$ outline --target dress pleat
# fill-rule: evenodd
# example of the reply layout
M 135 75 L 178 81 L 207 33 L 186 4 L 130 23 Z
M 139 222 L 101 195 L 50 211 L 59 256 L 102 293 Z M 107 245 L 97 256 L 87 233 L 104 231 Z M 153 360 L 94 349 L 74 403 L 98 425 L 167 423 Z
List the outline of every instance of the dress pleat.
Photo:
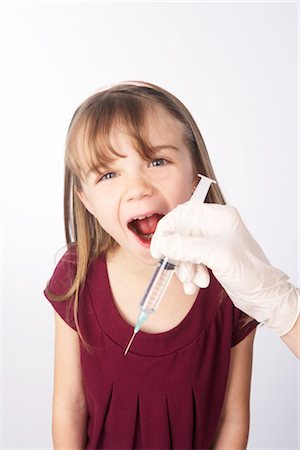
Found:
M 195 448 L 195 442 L 197 442 L 197 428 L 198 422 L 197 405 L 195 395 L 194 387 L 192 387 L 192 393 L 193 411 L 193 423 L 192 440 L 192 444 L 191 449 Z
M 175 386 L 168 388 L 167 399 L 169 412 L 172 441 L 172 449 L 191 449 L 193 440 L 193 420 L 194 422 L 193 413 L 193 396 L 191 386 L 187 384 L 182 386 L 180 390 L 178 389 L 175 390 Z
M 166 395 L 166 407 L 168 418 L 168 430 L 167 430 L 169 435 L 170 447 L 171 448 L 173 449 L 173 442 L 172 431 L 171 424 L 170 411 L 170 407 L 168 403 L 168 399 Z
M 169 427 L 169 420 L 168 411 L 166 407 L 166 401 L 165 392 L 161 389 L 160 382 L 155 389 L 145 390 L 140 394 L 140 409 L 141 425 L 142 449 L 170 449 L 171 447 Z
M 89 410 L 89 414 L 96 417 L 96 421 L 89 421 L 88 426 L 88 437 L 97 436 L 97 440 L 99 448 L 103 448 L 102 445 L 105 439 L 105 435 L 106 421 L 109 415 L 110 411 L 110 406 L 112 398 L 113 392 L 113 383 L 112 383 L 99 391 L 101 395 L 98 394 L 96 398 L 90 396 L 88 392 L 86 392 L 88 402 L 90 406 Z M 92 440 L 90 439 L 86 449 L 95 450 L 91 444 Z M 101 408 L 98 406 L 101 405 Z
M 140 404 L 140 400 L 139 395 L 138 393 L 137 400 L 137 404 L 135 418 L 135 428 L 132 441 L 131 448 L 131 449 L 135 450 L 143 448 L 143 444 L 141 434 L 141 423 Z
M 134 435 L 138 439 L 138 435 L 136 429 L 136 419 L 139 402 L 137 393 L 131 390 L 121 389 L 119 385 L 117 385 L 114 390 L 114 394 L 111 401 L 109 414 L 106 422 L 105 431 L 106 439 L 104 448 L 111 449 L 115 449 L 132 448 L 132 443 Z

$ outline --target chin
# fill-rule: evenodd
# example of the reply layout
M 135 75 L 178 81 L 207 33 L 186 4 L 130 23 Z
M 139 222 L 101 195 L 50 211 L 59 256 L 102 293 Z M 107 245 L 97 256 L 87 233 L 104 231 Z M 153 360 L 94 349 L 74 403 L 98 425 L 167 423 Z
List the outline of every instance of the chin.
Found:
M 149 246 L 148 248 L 141 248 L 132 250 L 131 253 L 137 260 L 146 265 L 155 267 L 157 265 L 158 261 L 156 258 L 155 260 L 151 255 Z
M 155 267 L 157 265 L 158 261 L 158 260 L 153 258 L 149 251 L 148 255 L 135 255 L 139 261 L 147 265 Z

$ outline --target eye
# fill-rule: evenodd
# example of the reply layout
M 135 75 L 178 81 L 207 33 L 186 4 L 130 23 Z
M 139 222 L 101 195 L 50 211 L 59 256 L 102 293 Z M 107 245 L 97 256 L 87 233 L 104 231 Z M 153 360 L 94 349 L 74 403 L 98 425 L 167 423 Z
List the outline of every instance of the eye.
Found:
M 163 166 L 167 164 L 167 161 L 166 160 L 162 158 L 159 158 L 154 160 L 148 165 L 151 167 Z
M 108 180 L 113 178 L 117 176 L 118 175 L 114 172 L 109 172 L 104 174 L 98 179 L 97 183 L 98 182 Z

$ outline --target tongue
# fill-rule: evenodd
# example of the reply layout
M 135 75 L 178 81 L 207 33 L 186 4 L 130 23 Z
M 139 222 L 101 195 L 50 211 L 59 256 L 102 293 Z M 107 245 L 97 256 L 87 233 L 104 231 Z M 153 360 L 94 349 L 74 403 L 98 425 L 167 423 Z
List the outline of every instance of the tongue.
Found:
M 143 235 L 146 235 L 154 233 L 158 222 L 162 216 L 158 214 L 155 214 L 150 217 L 135 221 L 135 227 L 138 232 Z

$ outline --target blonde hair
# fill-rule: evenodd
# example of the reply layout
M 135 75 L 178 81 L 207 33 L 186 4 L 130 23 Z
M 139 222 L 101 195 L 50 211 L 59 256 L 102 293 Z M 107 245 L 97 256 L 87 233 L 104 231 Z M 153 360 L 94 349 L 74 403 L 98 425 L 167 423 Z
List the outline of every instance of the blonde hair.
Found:
M 99 256 L 113 250 L 118 245 L 108 233 L 102 229 L 100 225 L 93 215 L 89 213 L 77 195 L 76 190 L 81 190 L 82 168 L 82 161 L 88 164 L 89 169 L 97 171 L 100 162 L 110 160 L 113 155 L 118 155 L 117 150 L 113 148 L 110 142 L 110 134 L 112 126 L 117 123 L 121 124 L 132 139 L 135 149 L 144 157 L 149 159 L 155 152 L 145 137 L 144 128 L 145 121 L 148 112 L 158 107 L 162 108 L 182 126 L 185 141 L 191 153 L 196 172 L 217 180 L 202 136 L 192 116 L 185 106 L 173 95 L 165 90 L 153 84 L 136 81 L 130 81 L 116 84 L 101 90 L 90 97 L 80 105 L 74 114 L 70 124 L 66 140 L 65 165 L 64 212 L 66 240 L 68 247 L 76 245 L 77 265 L 75 277 L 69 290 L 63 296 L 56 296 L 52 294 L 53 299 L 60 300 L 65 300 L 74 296 L 74 315 L 75 323 L 81 337 L 78 324 L 78 315 L 79 293 L 85 282 L 86 274 L 90 263 Z M 224 198 L 217 184 L 212 184 L 206 202 L 224 204 Z

